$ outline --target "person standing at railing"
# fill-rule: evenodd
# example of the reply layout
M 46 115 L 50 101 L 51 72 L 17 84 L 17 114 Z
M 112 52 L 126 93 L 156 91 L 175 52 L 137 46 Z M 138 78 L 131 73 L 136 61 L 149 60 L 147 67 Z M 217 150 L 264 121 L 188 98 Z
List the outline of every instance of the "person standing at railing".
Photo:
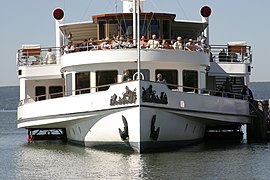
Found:
M 46 64 L 56 64 L 56 57 L 54 53 L 53 53 L 51 48 L 49 48 L 48 51 L 48 53 L 47 53 L 45 58 L 46 62 Z
M 157 78 L 156 82 L 165 83 L 166 83 L 166 82 L 165 78 L 164 80 L 161 73 L 159 73 L 157 74 Z
M 227 77 L 225 83 L 224 81 L 223 86 L 224 96 L 227 97 L 232 97 L 232 95 L 230 94 L 232 91 L 232 84 L 229 80 L 229 77 Z
M 243 87 L 241 91 L 241 93 L 243 96 L 247 96 L 249 101 L 252 103 L 254 99 L 252 91 L 249 89 L 247 85 L 243 85 Z
M 130 76 L 129 71 L 130 70 L 126 69 L 125 68 L 124 73 L 122 77 L 122 82 L 126 81 L 130 81 L 131 80 Z

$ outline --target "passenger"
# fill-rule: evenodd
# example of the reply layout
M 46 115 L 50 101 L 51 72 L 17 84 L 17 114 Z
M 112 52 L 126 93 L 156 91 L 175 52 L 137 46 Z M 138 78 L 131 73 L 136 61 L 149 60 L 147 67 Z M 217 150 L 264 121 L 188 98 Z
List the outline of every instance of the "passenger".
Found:
M 79 46 L 80 51 L 86 51 L 87 49 L 88 44 L 88 40 L 86 38 L 83 42 L 83 44 L 82 42 Z
M 94 48 L 94 44 L 92 39 L 91 37 L 88 41 L 87 48 L 88 51 L 93 49 Z
M 224 92 L 225 97 L 232 97 L 232 95 L 230 94 L 232 91 L 232 84 L 229 80 L 229 77 L 227 77 L 225 82 L 224 82 L 222 86 L 223 90 L 225 93 Z
M 133 45 L 132 38 L 131 40 L 128 36 L 124 46 L 126 48 L 133 48 L 134 46 Z
M 75 52 L 75 48 L 73 43 L 71 41 L 68 46 L 68 52 L 71 53 Z
M 123 36 L 122 35 L 119 39 L 119 46 L 120 48 L 124 48 L 125 46 L 125 41 Z
M 116 36 L 112 42 L 112 49 L 119 49 L 120 48 L 119 37 L 120 36 Z
M 244 96 L 248 96 L 248 100 L 251 102 L 253 102 L 254 99 L 252 91 L 249 89 L 247 85 L 243 85 L 243 87 L 241 91 L 241 94 Z
M 161 73 L 159 73 L 157 74 L 157 78 L 156 82 L 165 83 L 166 83 L 166 82 L 165 78 L 164 80 Z
M 165 49 L 173 49 L 171 42 L 172 41 L 164 40 L 162 42 L 162 46 L 161 47 Z
M 192 51 L 196 50 L 195 49 L 195 45 L 193 39 L 189 39 L 185 46 L 185 50 Z
M 207 37 L 203 36 L 201 40 L 201 43 L 204 50 L 204 52 L 208 52 L 209 51 L 209 47 L 206 40 L 207 40 Z
M 221 49 L 219 53 L 219 61 L 226 61 L 227 59 L 227 55 L 224 49 Z
M 50 49 L 49 47 L 48 52 L 46 55 L 45 60 L 46 58 L 46 63 L 49 64 L 56 64 L 56 57 L 54 53 L 53 54 L 51 47 Z
M 182 39 L 179 35 L 179 37 L 177 37 L 177 41 L 173 44 L 174 49 L 176 50 L 183 49 L 182 46 L 182 41 L 181 43 Z
M 109 37 L 106 37 L 104 41 L 103 39 L 103 41 L 100 45 L 102 50 L 103 49 L 111 49 L 111 46 Z
M 155 49 L 159 48 L 160 44 L 158 40 L 156 40 L 156 36 L 154 33 L 152 36 L 152 39 L 149 40 L 147 44 L 147 47 L 150 49 Z
M 140 40 L 140 46 L 143 50 L 144 49 L 147 47 L 147 42 L 145 41 L 145 37 L 143 35 Z
M 200 52 L 204 52 L 204 49 L 201 43 L 201 41 L 197 41 L 196 45 L 195 43 L 196 51 Z
M 124 73 L 122 77 L 122 82 L 126 81 L 130 81 L 131 79 L 129 75 L 129 71 L 130 70 L 126 69 L 125 68 Z

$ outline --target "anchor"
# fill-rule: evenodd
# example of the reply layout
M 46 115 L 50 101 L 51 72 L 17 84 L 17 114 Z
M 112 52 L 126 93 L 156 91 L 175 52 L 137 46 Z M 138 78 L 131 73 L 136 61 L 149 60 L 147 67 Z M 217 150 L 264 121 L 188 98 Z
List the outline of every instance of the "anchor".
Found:
M 152 118 L 151 122 L 150 137 L 151 138 L 156 141 L 157 140 L 159 135 L 160 127 L 159 127 L 155 130 L 156 115 L 155 114 Z
M 128 124 L 126 119 L 122 114 L 122 119 L 124 126 L 124 131 L 123 131 L 119 128 L 118 128 L 120 136 L 123 141 L 128 139 L 129 138 L 128 131 Z

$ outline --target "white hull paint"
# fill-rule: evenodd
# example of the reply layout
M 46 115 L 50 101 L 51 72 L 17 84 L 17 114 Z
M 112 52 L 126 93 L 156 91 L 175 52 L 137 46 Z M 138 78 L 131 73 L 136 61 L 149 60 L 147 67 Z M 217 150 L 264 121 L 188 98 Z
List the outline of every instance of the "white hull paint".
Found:
M 130 147 L 139 152 L 144 152 L 158 148 L 167 148 L 171 146 L 175 147 L 192 142 L 202 139 L 204 135 L 205 125 L 197 121 L 191 120 L 191 118 L 181 116 L 166 112 L 166 111 L 153 108 L 135 107 L 130 109 L 111 114 L 100 119 L 86 119 L 67 128 L 67 137 L 70 141 L 79 143 L 88 146 L 118 145 L 121 144 Z M 122 119 L 122 115 L 126 118 L 128 126 L 128 133 L 129 137 L 125 140 L 122 140 L 119 133 L 119 128 L 123 130 L 124 126 Z M 154 130 L 160 129 L 156 139 L 150 136 L 151 132 L 151 121 L 156 116 L 156 120 L 154 124 Z
M 250 119 L 248 115 L 247 106 L 247 102 L 239 99 L 225 98 L 195 94 L 172 91 L 164 84 L 146 81 L 135 81 L 124 83 L 111 86 L 109 90 L 92 94 L 86 94 L 26 104 L 20 108 L 17 115 L 21 117 L 18 121 L 18 127 L 31 128 L 65 128 L 67 133 L 67 140 L 86 146 L 109 146 L 116 145 L 129 147 L 141 153 L 161 148 L 176 147 L 182 145 L 186 145 L 201 140 L 204 136 L 205 129 L 206 125 L 215 125 L 240 123 L 249 123 Z M 121 97 L 126 87 L 135 91 L 137 99 L 135 103 L 131 103 L 119 105 L 110 105 L 110 99 L 114 93 Z M 163 91 L 167 96 L 167 103 L 147 102 L 143 97 L 143 89 L 147 89 L 150 85 L 158 97 Z M 60 107 L 64 102 L 66 109 L 49 109 L 43 111 L 44 117 L 31 111 L 34 107 L 38 109 L 51 106 Z M 128 130 L 128 137 L 122 139 L 119 130 L 124 131 L 125 123 L 123 119 L 126 119 Z M 107 98 L 107 103 L 99 104 L 100 98 L 106 101 Z M 156 135 L 151 135 L 151 132 Z

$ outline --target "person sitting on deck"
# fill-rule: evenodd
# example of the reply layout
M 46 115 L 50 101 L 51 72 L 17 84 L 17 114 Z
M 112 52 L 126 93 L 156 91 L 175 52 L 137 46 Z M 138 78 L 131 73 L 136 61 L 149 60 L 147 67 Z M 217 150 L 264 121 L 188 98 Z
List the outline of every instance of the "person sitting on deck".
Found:
M 173 45 L 174 49 L 177 50 L 182 49 L 182 42 L 180 41 L 183 39 L 179 36 L 178 35 L 177 40 Z
M 144 49 L 147 47 L 147 42 L 145 41 L 145 37 L 143 35 L 140 40 L 140 46 L 143 50 Z
M 156 36 L 154 33 L 152 36 L 152 39 L 149 40 L 147 44 L 147 47 L 150 49 L 155 49 L 159 48 L 160 44 L 158 40 L 156 40 Z

